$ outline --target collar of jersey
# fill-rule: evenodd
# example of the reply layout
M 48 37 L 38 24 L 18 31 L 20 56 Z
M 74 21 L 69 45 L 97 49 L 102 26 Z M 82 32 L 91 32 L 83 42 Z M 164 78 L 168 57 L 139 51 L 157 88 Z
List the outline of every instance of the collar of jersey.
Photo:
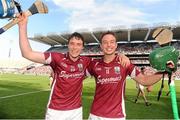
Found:
M 114 59 L 110 62 L 108 63 L 104 62 L 103 58 L 100 60 L 102 61 L 104 65 L 108 66 L 112 66 L 114 62 L 116 62 L 118 60 L 118 56 L 116 55 Z
M 79 62 L 79 61 L 81 57 L 80 55 L 79 58 L 75 61 L 71 60 L 70 56 L 69 58 L 69 53 L 68 51 L 65 55 L 67 59 L 71 62 L 75 63 Z

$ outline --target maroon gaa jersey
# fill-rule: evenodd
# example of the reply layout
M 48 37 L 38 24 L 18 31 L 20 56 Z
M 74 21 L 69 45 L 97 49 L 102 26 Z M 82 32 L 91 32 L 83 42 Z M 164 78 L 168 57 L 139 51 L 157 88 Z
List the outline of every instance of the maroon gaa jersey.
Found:
M 81 107 L 82 101 L 81 103 L 82 85 L 83 81 L 86 75 L 86 69 L 89 64 L 90 60 L 88 57 L 81 57 L 76 61 L 75 62 L 70 59 L 68 53 L 67 54 L 63 54 L 54 52 L 49 53 L 47 52 L 45 53 L 44 53 L 46 61 L 46 63 L 50 65 L 52 68 L 54 72 L 54 79 L 52 85 L 52 89 L 50 95 L 48 104 L 48 108 L 59 110 L 68 110 L 75 109 Z
M 92 106 L 91 107 L 91 113 L 97 116 L 109 118 L 123 118 L 127 115 L 125 113 L 124 92 L 125 82 L 126 78 L 128 75 L 132 77 L 132 78 L 136 76 L 140 73 L 132 63 L 131 65 L 126 68 L 121 66 L 119 62 L 119 57 L 118 59 L 117 55 L 113 61 L 109 63 L 105 63 L 102 59 L 97 60 L 93 60 L 88 68 L 90 74 L 94 76 L 96 81 L 96 87 L 95 94 Z

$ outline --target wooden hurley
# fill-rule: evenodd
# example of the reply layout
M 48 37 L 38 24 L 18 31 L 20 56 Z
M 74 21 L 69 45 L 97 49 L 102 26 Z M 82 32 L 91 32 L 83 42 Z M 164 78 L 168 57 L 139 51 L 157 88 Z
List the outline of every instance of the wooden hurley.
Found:
M 155 30 L 152 36 L 159 44 L 160 45 L 161 45 L 165 44 L 170 43 L 173 38 L 173 32 L 171 30 L 164 28 L 159 28 Z
M 30 8 L 26 11 L 25 12 L 26 15 L 29 16 L 39 13 L 43 14 L 48 13 L 48 7 L 40 0 L 36 0 Z M 14 19 L 7 24 L 1 28 L 0 29 L 0 34 L 4 33 L 4 32 L 13 26 L 18 23 L 18 19 L 16 18 Z

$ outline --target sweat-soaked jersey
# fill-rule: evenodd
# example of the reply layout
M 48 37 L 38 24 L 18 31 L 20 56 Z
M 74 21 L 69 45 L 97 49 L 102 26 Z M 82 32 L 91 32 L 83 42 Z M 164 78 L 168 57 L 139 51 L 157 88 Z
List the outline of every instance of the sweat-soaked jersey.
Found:
M 91 107 L 91 113 L 97 116 L 109 118 L 123 118 L 126 116 L 125 111 L 124 98 L 125 82 L 126 78 L 128 75 L 133 78 L 139 74 L 140 73 L 133 64 L 131 64 L 126 68 L 120 65 L 119 61 L 119 57 L 118 59 L 117 55 L 113 61 L 109 63 L 105 63 L 102 59 L 97 60 L 93 60 L 88 68 L 90 74 L 94 76 L 96 81 L 96 87 L 95 94 L 92 106 Z
M 90 60 L 88 57 L 82 57 L 82 56 L 76 61 L 75 62 L 70 59 L 68 54 L 64 54 L 53 52 L 49 53 L 47 52 L 45 53 L 44 53 L 46 61 L 46 63 L 50 65 L 52 68 L 54 72 L 54 78 L 48 104 L 48 108 L 54 109 L 57 110 L 70 110 L 75 109 L 81 107 L 82 103 L 81 99 L 82 89 L 82 85 L 84 78 L 85 80 L 86 73 L 86 69 L 89 64 Z

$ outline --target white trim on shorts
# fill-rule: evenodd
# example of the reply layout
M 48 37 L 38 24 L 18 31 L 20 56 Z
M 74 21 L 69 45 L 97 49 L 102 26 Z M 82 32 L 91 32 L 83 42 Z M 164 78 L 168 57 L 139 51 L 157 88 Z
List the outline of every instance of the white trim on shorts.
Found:
M 88 120 L 125 120 L 125 117 L 121 118 L 108 118 L 97 116 L 93 114 L 90 113 Z
M 71 110 L 56 110 L 48 108 L 46 112 L 45 119 L 46 120 L 83 120 L 82 113 L 82 107 L 79 108 Z

